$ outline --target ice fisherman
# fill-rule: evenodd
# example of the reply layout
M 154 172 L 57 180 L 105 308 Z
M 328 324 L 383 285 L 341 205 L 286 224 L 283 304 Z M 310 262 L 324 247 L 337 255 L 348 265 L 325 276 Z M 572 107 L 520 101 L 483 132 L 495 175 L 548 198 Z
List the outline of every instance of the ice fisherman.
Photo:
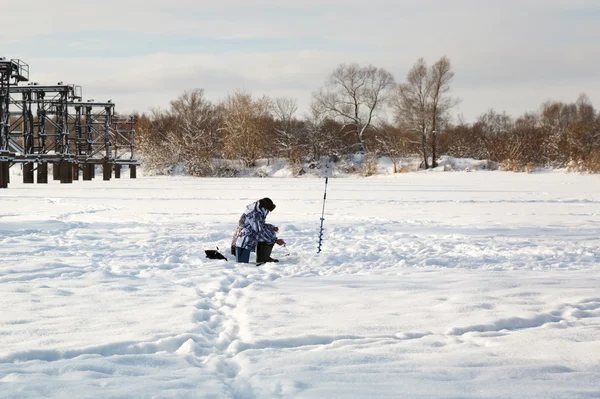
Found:
M 236 261 L 240 263 L 249 263 L 250 253 L 256 251 L 256 263 L 275 262 L 279 261 L 270 257 L 274 245 L 285 245 L 284 240 L 277 238 L 276 234 L 279 230 L 278 227 L 266 223 L 266 218 L 268 214 L 274 210 L 276 206 L 270 198 L 263 198 L 249 205 L 239 219 L 238 226 L 233 236 L 231 247 L 231 253 L 236 256 Z

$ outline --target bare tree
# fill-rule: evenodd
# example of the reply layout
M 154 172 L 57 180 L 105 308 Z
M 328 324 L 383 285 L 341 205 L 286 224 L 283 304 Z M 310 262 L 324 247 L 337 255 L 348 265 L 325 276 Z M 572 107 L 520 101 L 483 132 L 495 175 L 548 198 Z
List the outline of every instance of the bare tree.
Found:
M 305 116 L 306 123 L 305 126 L 309 150 L 309 158 L 313 161 L 319 161 L 320 157 L 324 155 L 327 149 L 327 136 L 325 127 L 326 125 L 326 112 L 320 107 L 313 103 L 310 108 L 309 112 Z
M 427 135 L 431 128 L 431 122 L 429 118 L 429 111 L 430 107 L 429 100 L 431 88 L 428 79 L 428 69 L 424 58 L 419 58 L 407 75 L 407 82 L 397 86 L 397 91 L 393 103 L 397 123 L 402 127 L 420 136 L 421 140 L 421 152 L 423 159 L 425 169 L 429 169 L 428 156 L 428 145 Z
M 566 146 L 570 160 L 574 160 L 585 164 L 589 164 L 590 155 L 596 150 L 600 149 L 600 134 L 596 112 L 588 96 L 582 93 L 575 103 L 571 105 L 575 108 L 576 112 L 573 119 L 567 129 Z
M 360 149 L 363 153 L 367 152 L 364 136 L 371 126 L 372 122 L 379 111 L 383 108 L 390 90 L 394 84 L 393 76 L 384 69 L 371 66 L 361 67 L 357 64 L 341 64 L 333 72 L 322 89 L 313 95 L 314 104 L 326 111 L 332 117 L 341 121 L 346 126 L 351 125 L 359 141 Z
M 217 130 L 217 114 L 214 105 L 205 98 L 203 89 L 196 89 L 194 90 L 185 92 L 175 100 L 171 101 L 171 108 L 170 113 L 175 117 L 176 139 L 183 148 L 183 151 L 206 157 L 213 155 L 213 150 L 218 147 Z
M 180 166 L 191 175 L 204 175 L 210 172 L 210 158 L 219 152 L 221 145 L 217 136 L 218 118 L 214 105 L 205 98 L 203 90 L 197 89 L 187 91 L 171 102 L 170 109 L 166 110 L 157 109 L 152 111 L 150 117 L 144 115 L 136 127 L 141 133 L 138 140 L 141 153 L 145 155 L 147 160 L 146 164 L 159 173 L 169 173 L 175 165 Z
M 444 56 L 429 68 L 423 58 L 418 59 L 407 75 L 407 82 L 397 86 L 396 93 L 393 103 L 397 123 L 404 128 L 420 135 L 421 139 L 421 150 L 424 168 L 429 168 L 429 147 L 431 147 L 432 161 L 431 167 L 437 166 L 437 138 L 438 130 L 448 122 L 450 109 L 458 104 L 458 100 L 448 96 L 451 82 L 454 76 L 449 59 Z
M 174 129 L 174 123 L 173 118 L 168 117 L 166 112 L 154 109 L 150 115 L 141 114 L 137 119 L 136 126 L 136 145 L 143 160 L 144 166 L 146 170 L 161 174 L 168 173 L 170 169 L 174 164 L 174 158 L 170 147 L 165 144 L 168 142 L 168 137 Z
M 280 97 L 275 99 L 272 105 L 272 112 L 275 118 L 275 143 L 279 152 L 283 152 L 288 160 L 295 162 L 299 161 L 301 157 L 302 144 L 302 133 L 301 124 L 294 116 L 298 108 L 296 100 L 291 98 L 284 97 Z
M 272 131 L 271 100 L 267 97 L 263 97 L 254 101 L 250 93 L 237 92 L 227 97 L 221 105 L 222 121 L 220 129 L 225 135 L 225 152 L 230 159 L 241 159 L 246 166 L 253 166 L 258 159 L 266 156 L 272 145 L 268 132 Z
M 428 75 L 430 89 L 429 94 L 431 122 L 431 138 L 432 160 L 432 167 L 437 167 L 437 135 L 440 125 L 447 122 L 449 110 L 458 104 L 458 100 L 447 95 L 450 89 L 450 83 L 454 77 L 454 73 L 451 69 L 451 62 L 446 56 L 442 56 L 431 68 Z
M 498 113 L 494 109 L 490 109 L 485 113 L 479 116 L 473 128 L 480 133 L 483 146 L 483 152 L 482 157 L 495 161 L 501 161 L 506 152 L 507 141 L 514 130 L 514 121 L 506 112 Z
M 275 117 L 276 118 L 283 123 L 283 127 L 289 127 L 294 118 L 295 113 L 298 109 L 297 101 L 295 99 L 286 97 L 277 97 L 272 105 L 272 109 Z
M 563 166 L 569 161 L 570 157 L 567 151 L 569 130 L 570 126 L 576 121 L 577 115 L 577 106 L 574 104 L 567 104 L 559 102 L 549 102 L 543 103 L 540 117 L 541 127 L 544 137 L 544 142 L 540 150 L 544 154 L 546 161 L 555 166 Z
M 497 136 L 502 134 L 506 134 L 513 130 L 514 124 L 513 120 L 506 112 L 500 113 L 496 112 L 494 109 L 490 109 L 485 113 L 479 116 L 477 120 L 476 124 L 480 126 L 485 134 L 490 137 Z
M 440 153 L 459 158 L 490 159 L 487 155 L 487 149 L 484 135 L 480 126 L 476 124 L 473 126 L 462 122 L 455 126 L 451 126 L 446 129 L 443 135 L 439 136 L 439 143 Z

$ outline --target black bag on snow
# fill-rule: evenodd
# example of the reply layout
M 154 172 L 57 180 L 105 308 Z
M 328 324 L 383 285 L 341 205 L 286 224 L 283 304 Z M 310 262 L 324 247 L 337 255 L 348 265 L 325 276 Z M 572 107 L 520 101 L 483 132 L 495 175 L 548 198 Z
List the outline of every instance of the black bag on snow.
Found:
M 206 257 L 209 259 L 222 259 L 226 260 L 228 259 L 217 250 L 205 250 Z

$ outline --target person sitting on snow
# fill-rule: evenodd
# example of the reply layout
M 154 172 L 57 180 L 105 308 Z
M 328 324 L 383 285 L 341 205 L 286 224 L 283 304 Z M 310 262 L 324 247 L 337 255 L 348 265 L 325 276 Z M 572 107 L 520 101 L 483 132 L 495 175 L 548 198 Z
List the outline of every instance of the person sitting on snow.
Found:
M 270 198 L 263 198 L 249 205 L 239 219 L 238 226 L 233 236 L 231 247 L 232 254 L 236 256 L 237 263 L 249 263 L 250 253 L 256 251 L 256 263 L 275 262 L 279 261 L 270 257 L 274 244 L 283 245 L 285 244 L 284 240 L 277 238 L 278 227 L 266 223 L 266 216 L 275 209 L 275 205 Z

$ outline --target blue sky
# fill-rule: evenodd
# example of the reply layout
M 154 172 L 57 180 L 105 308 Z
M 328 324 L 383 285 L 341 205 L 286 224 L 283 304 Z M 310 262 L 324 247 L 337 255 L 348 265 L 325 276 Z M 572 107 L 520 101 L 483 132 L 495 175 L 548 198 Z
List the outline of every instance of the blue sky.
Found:
M 32 5 L 25 2 L 12 2 L 3 7 L 4 23 L 14 33 L 0 36 L 0 56 L 23 59 L 30 64 L 32 80 L 48 83 L 60 80 L 84 86 L 84 97 L 98 99 L 113 98 L 121 112 L 146 111 L 153 107 L 167 107 L 170 101 L 186 89 L 204 88 L 209 98 L 216 101 L 237 90 L 249 91 L 256 95 L 296 97 L 301 110 L 308 107 L 312 92 L 318 90 L 332 70 L 340 63 L 370 64 L 387 69 L 401 83 L 414 62 L 421 56 L 432 62 L 445 54 L 451 59 L 456 75 L 451 92 L 463 100 L 455 112 L 470 121 L 490 108 L 515 115 L 536 109 L 546 100 L 574 101 L 582 91 L 600 108 L 600 3 L 596 0 L 506 0 L 501 3 L 490 0 L 362 0 L 258 0 L 254 1 L 228 0 L 215 1 L 189 0 L 105 0 L 102 4 L 78 0 L 56 0 Z

